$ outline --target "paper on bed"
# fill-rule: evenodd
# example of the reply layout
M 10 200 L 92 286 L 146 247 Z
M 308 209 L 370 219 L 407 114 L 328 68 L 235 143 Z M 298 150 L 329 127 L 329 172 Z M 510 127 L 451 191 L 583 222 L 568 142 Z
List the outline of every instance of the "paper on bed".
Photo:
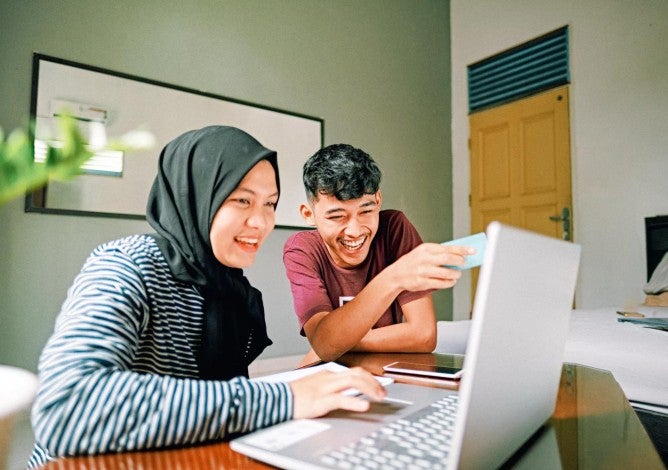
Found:
M 652 328 L 660 330 L 668 330 L 668 318 L 618 318 L 618 322 L 626 322 L 631 323 L 647 328 Z
M 487 238 L 484 232 L 475 234 L 447 242 L 442 243 L 442 245 L 451 245 L 472 247 L 477 251 L 473 254 L 465 257 L 465 264 L 460 266 L 448 265 L 446 267 L 454 269 L 463 270 L 479 266 L 482 264 L 487 242 Z

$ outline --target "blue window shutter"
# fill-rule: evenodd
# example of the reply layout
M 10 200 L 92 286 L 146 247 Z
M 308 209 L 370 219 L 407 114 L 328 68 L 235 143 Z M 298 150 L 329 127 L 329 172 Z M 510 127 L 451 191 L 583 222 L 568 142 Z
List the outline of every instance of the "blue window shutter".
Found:
M 563 27 L 557 30 L 471 65 L 467 66 L 469 94 L 469 111 L 472 112 L 506 103 L 570 82 L 568 46 L 568 27 Z

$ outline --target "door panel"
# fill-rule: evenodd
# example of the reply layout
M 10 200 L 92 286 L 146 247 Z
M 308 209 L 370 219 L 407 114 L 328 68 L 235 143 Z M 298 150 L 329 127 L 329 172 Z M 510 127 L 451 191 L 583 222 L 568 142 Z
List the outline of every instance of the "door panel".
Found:
M 491 221 L 495 220 L 554 237 L 560 238 L 572 234 L 572 219 L 565 224 L 560 220 L 561 214 L 571 214 L 571 180 L 568 87 L 564 86 L 505 105 L 475 113 L 470 116 L 471 209 L 471 234 L 483 231 Z M 474 296 L 478 273 L 475 269 L 472 273 Z
M 537 194 L 543 194 L 556 191 L 556 170 L 554 137 L 554 113 L 543 113 L 520 122 L 520 150 L 519 155 L 522 157 L 519 162 L 522 173 L 522 186 L 521 191 L 522 195 Z
M 568 108 L 568 87 L 560 87 L 550 91 L 491 109 L 470 115 L 471 142 L 471 233 L 484 230 L 488 222 L 502 216 L 504 222 L 560 238 L 563 234 L 562 222 L 550 219 L 560 214 L 563 208 L 571 208 L 570 142 Z
M 500 127 L 487 129 L 485 133 L 481 137 L 482 150 L 480 156 L 482 163 L 479 167 L 480 171 L 479 177 L 480 184 L 479 188 L 480 199 L 484 201 L 495 201 L 505 197 L 510 197 L 511 193 L 510 129 L 506 126 L 498 126 Z
M 556 238 L 560 238 L 560 227 L 548 219 L 559 211 L 556 206 L 552 204 L 547 204 L 545 205 L 541 205 L 526 207 L 522 208 L 521 219 L 521 226 L 529 230 L 545 234 Z M 551 223 L 546 223 L 546 220 Z

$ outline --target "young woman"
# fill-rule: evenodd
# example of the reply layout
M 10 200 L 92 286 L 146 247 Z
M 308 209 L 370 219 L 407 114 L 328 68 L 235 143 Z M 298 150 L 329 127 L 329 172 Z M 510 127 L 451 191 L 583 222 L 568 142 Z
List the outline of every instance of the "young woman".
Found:
M 28 466 L 35 466 L 57 457 L 178 446 L 221 440 L 294 418 L 316 417 L 338 408 L 363 411 L 369 407 L 368 401 L 338 393 L 354 386 L 373 399 L 382 399 L 386 392 L 371 375 L 357 368 L 341 374 L 320 373 L 293 382 L 274 384 L 248 381 L 248 366 L 271 342 L 267 336 L 261 295 L 245 278 L 241 269 L 251 265 L 260 246 L 274 226 L 274 212 L 280 194 L 276 153 L 263 147 L 252 136 L 232 127 L 213 126 L 185 133 L 168 144 L 161 153 L 158 172 L 148 199 L 147 220 L 157 233 L 130 236 L 101 245 L 93 251 L 68 292 L 53 333 L 39 360 L 40 389 L 31 414 L 36 444 Z

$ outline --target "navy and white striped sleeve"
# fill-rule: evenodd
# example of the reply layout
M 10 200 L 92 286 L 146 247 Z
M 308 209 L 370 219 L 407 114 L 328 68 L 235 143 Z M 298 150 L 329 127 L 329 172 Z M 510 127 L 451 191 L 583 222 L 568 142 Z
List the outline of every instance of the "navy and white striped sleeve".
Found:
M 90 258 L 73 284 L 56 323 L 56 327 L 42 354 L 39 367 L 40 387 L 32 412 L 32 420 L 38 448 L 53 457 L 148 449 L 217 440 L 271 425 L 292 418 L 293 403 L 289 385 L 282 383 L 273 384 L 251 381 L 242 377 L 227 381 L 207 381 L 191 378 L 132 371 L 131 367 L 142 330 L 146 327 L 149 308 L 147 298 L 139 270 L 129 257 L 117 252 Z

